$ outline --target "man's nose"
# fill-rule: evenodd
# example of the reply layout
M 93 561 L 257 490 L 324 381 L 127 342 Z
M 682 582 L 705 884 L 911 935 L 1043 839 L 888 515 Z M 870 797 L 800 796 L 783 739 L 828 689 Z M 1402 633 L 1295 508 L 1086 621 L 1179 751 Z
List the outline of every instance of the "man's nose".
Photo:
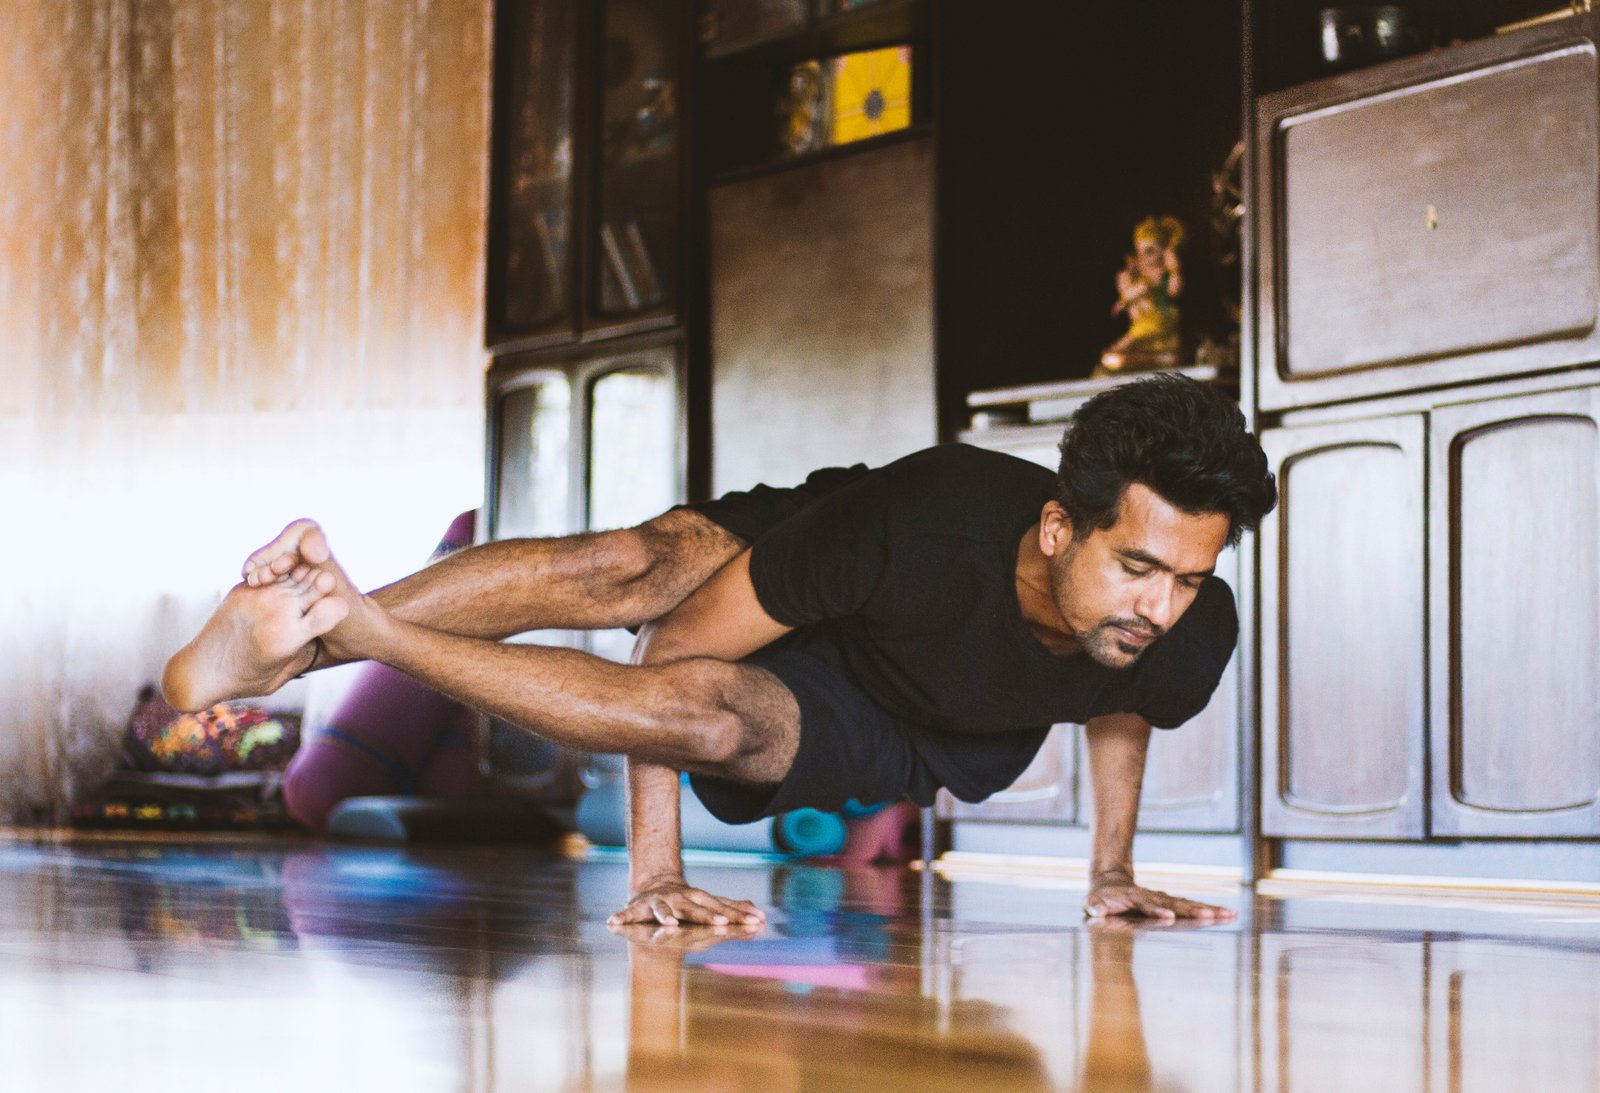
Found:
M 1169 629 L 1174 619 L 1176 603 L 1176 593 L 1175 580 L 1169 575 L 1162 575 L 1148 586 L 1136 605 L 1136 613 L 1159 632 Z

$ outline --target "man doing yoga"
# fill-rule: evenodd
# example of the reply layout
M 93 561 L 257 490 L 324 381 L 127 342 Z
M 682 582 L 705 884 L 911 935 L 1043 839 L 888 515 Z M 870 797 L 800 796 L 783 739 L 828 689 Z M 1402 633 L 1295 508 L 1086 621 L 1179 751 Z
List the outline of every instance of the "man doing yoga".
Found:
M 638 527 L 554 539 L 497 541 L 466 550 L 366 596 L 347 579 L 316 523 L 297 520 L 245 562 L 244 575 L 197 637 L 167 664 L 165 695 L 180 710 L 271 691 L 309 669 L 365 658 L 389 665 L 446 695 L 571 748 L 628 756 L 630 897 L 612 923 L 759 923 L 761 910 L 689 887 L 684 878 L 677 820 L 681 770 L 712 813 L 735 824 L 794 809 L 907 798 L 928 806 L 941 786 L 971 802 L 1005 788 L 1023 772 L 1056 722 L 1085 724 L 1095 803 L 1088 913 L 1223 919 L 1231 912 L 1140 887 L 1133 880 L 1131 847 L 1151 725 L 1174 729 L 1206 707 L 1237 641 L 1237 619 L 1230 589 L 1212 574 L 1220 552 L 1276 504 L 1275 482 L 1236 405 L 1205 385 L 1166 373 L 1114 388 L 1082 406 L 1065 432 L 1059 474 L 1007 455 L 957 444 L 924 450 L 882 467 L 819 470 L 794 489 L 762 487 L 675 509 Z M 616 664 L 576 650 L 503 642 L 530 629 L 640 627 L 632 665 Z

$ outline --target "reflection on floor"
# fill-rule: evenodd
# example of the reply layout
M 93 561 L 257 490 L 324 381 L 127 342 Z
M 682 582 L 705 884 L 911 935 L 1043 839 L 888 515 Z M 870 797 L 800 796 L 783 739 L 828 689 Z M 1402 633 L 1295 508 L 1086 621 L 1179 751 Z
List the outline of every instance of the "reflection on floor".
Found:
M 1251 898 L 1242 890 L 1196 893 L 1237 907 L 1238 922 L 1205 928 L 1083 924 L 1068 882 L 987 875 L 950 879 L 910 871 L 765 864 L 698 865 L 693 875 L 710 889 L 768 905 L 772 921 L 754 937 L 645 931 L 617 938 L 603 924 L 623 894 L 624 866 L 514 848 L 402 850 L 325 847 L 306 842 L 196 843 L 0 840 L 0 1085 L 8 1090 L 140 1089 L 411 1090 L 640 1089 L 682 1090 L 1002 1089 L 1221 1090 L 1600 1090 L 1600 903 L 1356 897 Z

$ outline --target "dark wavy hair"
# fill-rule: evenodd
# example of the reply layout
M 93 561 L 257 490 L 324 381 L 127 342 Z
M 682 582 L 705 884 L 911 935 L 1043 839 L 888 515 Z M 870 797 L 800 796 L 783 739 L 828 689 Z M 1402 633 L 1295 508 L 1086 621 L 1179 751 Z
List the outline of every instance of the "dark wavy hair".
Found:
M 1074 538 L 1082 540 L 1095 528 L 1106 529 L 1117 523 L 1122 496 L 1129 484 L 1140 483 L 1180 510 L 1193 515 L 1220 513 L 1229 517 L 1228 544 L 1236 544 L 1245 529 L 1254 529 L 1277 502 L 1277 487 L 1257 438 L 1247 430 L 1239 406 L 1212 387 L 1174 373 L 1162 373 L 1121 385 L 1093 397 L 1074 414 L 1062 440 L 1056 497 L 1072 521 Z

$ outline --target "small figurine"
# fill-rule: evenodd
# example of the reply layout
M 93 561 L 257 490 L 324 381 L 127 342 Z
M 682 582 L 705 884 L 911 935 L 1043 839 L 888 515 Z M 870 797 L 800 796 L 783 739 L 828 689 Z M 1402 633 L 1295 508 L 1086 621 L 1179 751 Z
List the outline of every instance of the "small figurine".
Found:
M 1117 274 L 1118 299 L 1111 313 L 1128 317 L 1129 330 L 1103 352 L 1096 376 L 1176 367 L 1179 362 L 1179 310 L 1176 302 L 1182 291 L 1182 280 L 1177 252 L 1185 238 L 1182 223 L 1173 216 L 1149 217 L 1138 224 L 1133 233 L 1134 252 L 1127 257 L 1124 269 Z

